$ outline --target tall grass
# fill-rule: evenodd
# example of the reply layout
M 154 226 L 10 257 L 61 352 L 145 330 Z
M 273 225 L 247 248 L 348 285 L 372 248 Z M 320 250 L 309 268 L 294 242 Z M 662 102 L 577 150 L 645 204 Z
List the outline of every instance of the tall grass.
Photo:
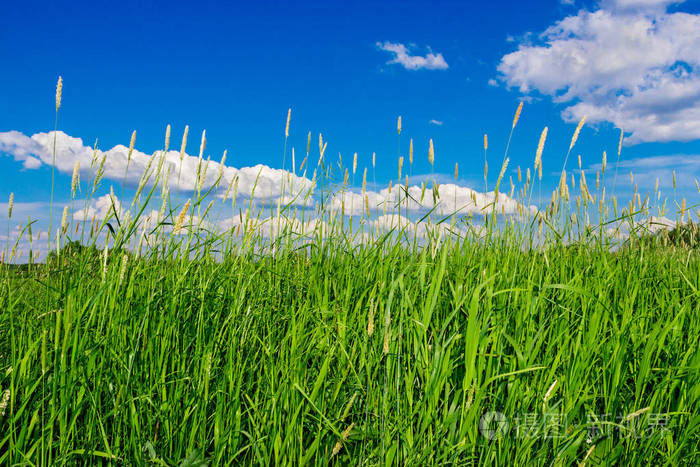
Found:
M 117 204 L 79 243 L 71 235 L 70 218 L 57 235 L 66 247 L 29 271 L 4 261 L 0 278 L 0 464 L 54 465 L 111 463 L 176 465 L 298 464 L 411 465 L 455 464 L 542 465 L 602 464 L 671 465 L 699 462 L 700 332 L 700 261 L 697 250 L 635 239 L 650 226 L 637 220 L 650 212 L 646 201 L 612 217 L 601 207 L 592 226 L 588 216 L 603 194 L 580 183 L 581 195 L 571 200 L 565 175 L 547 207 L 527 209 L 541 161 L 544 131 L 532 169 L 510 214 L 495 199 L 507 166 L 507 151 L 491 202 L 480 205 L 482 223 L 462 213 L 455 193 L 453 214 L 438 210 L 441 187 L 413 191 L 397 182 L 395 204 L 371 207 L 362 184 L 363 209 L 352 228 L 333 198 L 347 183 L 323 157 L 326 146 L 319 136 L 319 157 L 312 189 L 286 193 L 294 202 L 268 200 L 236 210 L 238 180 L 230 182 L 231 228 L 209 229 L 208 216 L 222 177 L 208 187 L 203 175 L 185 202 L 167 191 L 163 154 L 156 154 L 143 175 L 127 215 Z M 421 223 L 400 221 L 385 227 L 378 216 L 398 210 L 401 204 L 425 204 Z M 487 412 L 503 413 L 511 429 L 493 433 L 485 423 Z M 162 183 L 159 219 L 146 227 L 144 213 Z M 625 228 L 631 241 L 620 247 L 614 236 Z M 205 172 L 203 134 L 198 169 Z M 287 153 L 288 118 L 282 159 Z M 428 157 L 434 162 L 432 139 Z

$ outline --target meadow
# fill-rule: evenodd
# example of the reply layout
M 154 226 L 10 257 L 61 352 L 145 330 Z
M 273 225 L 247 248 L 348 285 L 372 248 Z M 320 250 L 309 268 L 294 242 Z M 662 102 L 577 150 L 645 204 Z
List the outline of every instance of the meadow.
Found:
M 626 207 L 605 191 L 605 165 L 590 188 L 581 169 L 577 195 L 564 170 L 550 203 L 531 210 L 529 200 L 541 190 L 543 132 L 533 166 L 513 180 L 505 153 L 493 189 L 474 201 L 469 213 L 440 211 L 441 201 L 450 202 L 449 187 L 430 179 L 417 188 L 402 183 L 403 158 L 399 160 L 392 204 L 370 205 L 366 181 L 352 192 L 364 207 L 350 217 L 344 199 L 334 196 L 354 189 L 348 182 L 350 168 L 328 160 L 321 138 L 317 163 L 308 156 L 300 166 L 315 166 L 312 185 L 296 193 L 288 176 L 290 198 L 240 200 L 234 180 L 222 198 L 221 176 L 178 198 L 169 183 L 166 149 L 153 156 L 127 210 L 114 200 L 109 215 L 78 222 L 70 205 L 59 224 L 35 240 L 28 222 L 18 230 L 33 241 L 52 242 L 46 261 L 15 265 L 19 241 L 6 245 L 0 277 L 0 465 L 328 465 L 696 465 L 700 463 L 700 291 L 700 264 L 691 209 L 683 200 L 671 209 L 679 221 L 675 231 L 650 233 L 650 197 L 636 192 Z M 218 203 L 228 203 L 236 221 L 216 230 L 206 220 Z M 104 182 L 96 156 L 94 180 L 84 185 L 92 197 Z M 207 171 L 202 137 L 197 178 Z M 583 120 L 574 133 L 569 151 L 574 148 Z M 501 191 L 510 177 L 510 196 Z M 147 218 L 152 205 L 161 208 Z

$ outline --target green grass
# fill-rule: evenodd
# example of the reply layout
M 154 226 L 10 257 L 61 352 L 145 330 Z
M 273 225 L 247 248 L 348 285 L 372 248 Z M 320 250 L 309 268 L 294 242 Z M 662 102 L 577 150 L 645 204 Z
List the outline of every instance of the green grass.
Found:
M 120 261 L 109 263 L 107 279 L 68 264 L 49 272 L 39 265 L 32 276 L 4 272 L 0 304 L 2 387 L 12 393 L 0 439 L 0 464 L 59 464 L 92 463 L 107 459 L 138 464 L 151 462 L 173 464 L 195 453 L 212 464 L 325 464 L 344 429 L 354 423 L 336 461 L 357 464 L 576 464 L 595 445 L 590 461 L 603 457 L 608 463 L 655 464 L 698 463 L 700 419 L 698 415 L 700 352 L 700 260 L 696 253 L 632 250 L 616 253 L 555 248 L 543 253 L 523 253 L 513 248 L 463 243 L 420 253 L 366 247 L 350 252 L 338 246 L 319 252 L 258 258 L 239 254 L 219 263 L 205 257 L 194 261 L 142 259 L 128 264 L 123 282 L 119 285 Z M 490 409 L 504 413 L 512 425 L 518 415 L 534 414 L 541 423 L 549 413 L 567 415 L 568 425 L 559 438 L 517 436 L 513 429 L 492 442 L 478 432 L 479 418 Z M 667 414 L 667 426 L 639 438 L 613 425 L 611 437 L 587 440 L 592 414 L 623 416 L 650 407 L 635 420 L 647 429 L 654 413 Z M 555 380 L 556 385 L 546 404 L 543 397 Z M 368 336 L 369 319 L 373 316 L 374 333 Z
M 97 224 L 65 225 L 57 238 L 62 249 L 42 264 L 12 265 L 17 245 L 7 245 L 0 276 L 0 465 L 329 465 L 700 465 L 700 258 L 692 225 L 677 234 L 636 241 L 635 214 L 648 215 L 647 199 L 620 212 L 602 203 L 598 226 L 588 227 L 587 216 L 600 194 L 582 193 L 574 209 L 565 186 L 559 188 L 548 208 L 536 214 L 500 216 L 493 202 L 481 210 L 488 217 L 479 225 L 469 217 L 425 214 L 426 235 L 417 235 L 405 226 L 384 233 L 371 224 L 382 212 L 365 212 L 351 228 L 338 212 L 328 212 L 328 196 L 340 190 L 323 161 L 312 177 L 329 190 L 315 206 L 307 192 L 304 213 L 327 221 L 301 233 L 282 222 L 302 215 L 293 205 L 269 208 L 271 221 L 255 228 L 267 208 L 240 212 L 241 226 L 222 232 L 205 230 L 190 217 L 206 211 L 214 187 L 197 187 L 187 209 L 164 188 L 157 204 L 154 193 L 164 172 L 162 160 L 147 169 L 127 221 L 114 210 Z M 140 252 L 143 215 L 149 203 L 163 206 L 146 249 Z M 629 242 L 614 250 L 605 230 L 626 221 L 633 234 Z M 486 413 L 503 413 L 509 429 L 489 431 Z M 262 235 L 277 220 L 282 227 L 274 242 Z M 531 199 L 535 178 L 519 192 L 519 203 Z M 427 187 L 426 200 L 440 194 Z M 92 198 L 100 180 L 92 181 Z M 447 235 L 460 226 L 462 235 Z

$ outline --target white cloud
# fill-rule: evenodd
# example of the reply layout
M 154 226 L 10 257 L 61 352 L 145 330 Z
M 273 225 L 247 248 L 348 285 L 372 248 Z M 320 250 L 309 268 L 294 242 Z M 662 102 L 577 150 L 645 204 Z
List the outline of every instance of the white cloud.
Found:
M 121 219 L 123 212 L 122 205 L 118 197 L 111 198 L 111 195 L 107 194 L 91 200 L 89 204 L 83 208 L 75 210 L 73 214 L 73 219 L 77 221 L 91 220 L 93 216 L 101 220 L 108 216 L 114 210 L 119 216 Z
M 655 216 L 650 216 L 637 221 L 632 222 L 632 231 L 637 233 L 637 235 L 652 234 L 656 233 L 662 230 L 673 230 L 678 224 L 685 225 L 687 221 L 680 223 L 664 216 L 659 217 Z M 630 221 L 620 221 L 615 223 L 610 227 L 606 229 L 606 233 L 611 237 L 620 240 L 624 240 L 628 238 L 630 234 Z
M 331 202 L 332 208 L 339 211 L 344 207 L 345 214 L 355 216 L 363 215 L 366 211 L 367 201 L 372 214 L 397 211 L 400 199 L 401 210 L 414 212 L 425 211 L 435 208 L 434 212 L 439 215 L 450 215 L 454 213 L 461 215 L 489 213 L 495 199 L 495 192 L 481 193 L 467 187 L 460 186 L 450 183 L 439 184 L 435 200 L 431 188 L 426 188 L 424 193 L 420 186 L 414 185 L 408 187 L 408 199 L 402 188 L 393 187 L 390 194 L 387 187 L 378 192 L 374 191 L 366 191 L 367 200 L 363 199 L 361 193 L 350 191 L 336 193 Z M 499 193 L 498 200 L 495 204 L 497 211 L 512 214 L 520 212 L 527 212 L 536 213 L 538 209 L 534 206 L 526 207 L 503 193 Z
M 411 55 L 409 50 L 404 44 L 387 42 L 377 42 L 376 45 L 382 50 L 392 53 L 395 57 L 386 64 L 400 64 L 405 68 L 411 70 L 425 69 L 432 70 L 443 70 L 448 68 L 448 65 L 441 53 L 435 54 L 428 48 L 429 52 L 425 56 L 417 55 Z
M 656 141 L 688 141 L 700 138 L 700 15 L 668 11 L 667 6 L 678 2 L 650 0 L 613 0 L 601 2 L 601 8 L 593 12 L 582 10 L 553 24 L 540 35 L 541 45 L 521 43 L 517 51 L 504 55 L 498 67 L 500 77 L 508 86 L 517 88 L 523 93 L 538 92 L 552 97 L 554 102 L 567 104 L 561 115 L 566 121 L 575 122 L 586 114 L 590 123 L 609 122 L 631 133 L 626 139 L 627 144 Z
M 28 156 L 24 161 L 23 165 L 25 169 L 35 169 L 39 168 L 42 164 L 41 160 L 37 159 L 37 158 L 32 156 Z
M 600 3 L 602 8 L 612 10 L 623 11 L 627 12 L 632 11 L 664 11 L 669 5 L 683 3 L 685 0 L 602 0 Z M 570 1 L 573 5 L 573 0 Z
M 443 124 L 443 122 L 435 119 L 431 119 L 429 122 L 430 124 L 438 126 L 442 126 Z
M 286 171 L 258 164 L 252 167 L 235 168 L 227 166 L 222 167 L 218 161 L 210 160 L 202 185 L 204 190 L 214 185 L 221 169 L 222 179 L 216 191 L 221 197 L 234 178 L 238 177 L 238 196 L 272 199 L 281 196 L 284 182 L 284 192 L 290 194 L 290 188 L 294 186 L 294 195 L 303 193 L 312 187 L 312 180 L 290 174 Z M 97 150 L 96 161 L 93 162 L 94 148 L 84 145 L 83 141 L 59 131 L 56 135 L 56 147 L 55 162 L 57 170 L 65 174 L 72 174 L 75 162 L 80 161 L 80 174 L 83 185 L 94 176 L 104 156 L 104 178 L 121 182 L 124 178 L 127 165 L 128 148 L 122 145 L 118 145 L 106 151 Z M 185 154 L 181 163 L 179 151 L 169 151 L 163 155 L 162 150 L 151 156 L 134 148 L 126 176 L 127 183 L 133 186 L 138 184 L 148 166 L 152 174 L 163 156 L 162 175 L 166 174 L 169 166 L 168 184 L 172 190 L 179 186 L 182 191 L 194 191 L 197 181 L 197 168 L 200 162 L 198 157 Z M 37 168 L 43 164 L 52 165 L 54 133 L 37 133 L 30 137 L 16 131 L 0 132 L 0 154 L 5 153 L 24 163 L 24 168 Z M 152 186 L 156 177 L 150 177 L 146 186 Z

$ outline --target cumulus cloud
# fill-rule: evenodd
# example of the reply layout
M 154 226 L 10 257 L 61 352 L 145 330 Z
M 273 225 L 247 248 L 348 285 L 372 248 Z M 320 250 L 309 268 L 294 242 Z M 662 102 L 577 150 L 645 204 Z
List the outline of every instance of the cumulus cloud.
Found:
M 377 47 L 382 50 L 392 53 L 394 58 L 388 61 L 387 64 L 399 64 L 409 70 L 417 70 L 421 69 L 436 70 L 444 70 L 448 68 L 448 65 L 441 53 L 435 54 L 428 47 L 428 52 L 425 56 L 417 55 L 411 55 L 408 47 L 401 43 L 383 42 L 377 42 Z
M 89 220 L 94 217 L 101 220 L 105 218 L 112 213 L 116 213 L 121 218 L 123 214 L 123 209 L 120 201 L 116 196 L 109 195 L 104 195 L 92 200 L 88 205 L 81 209 L 74 210 L 73 219 L 79 221 Z
M 688 221 L 678 222 L 665 216 L 649 216 L 632 223 L 631 230 L 629 221 L 620 221 L 613 224 L 605 230 L 608 236 L 615 239 L 622 240 L 629 238 L 630 234 L 630 230 L 634 232 L 638 235 L 649 234 L 654 234 L 662 230 L 670 231 L 679 225 L 685 225 Z
M 500 80 L 524 93 L 539 92 L 566 106 L 562 113 L 564 120 L 575 123 L 586 114 L 589 122 L 609 122 L 628 131 L 627 144 L 647 142 L 688 141 L 700 138 L 700 15 L 668 11 L 669 5 L 677 2 L 662 0 L 605 0 L 596 11 L 580 10 L 577 14 L 566 17 L 549 27 L 539 36 L 540 44 L 521 43 L 518 50 L 503 56 L 498 66 Z
M 312 188 L 312 181 L 304 177 L 295 176 L 286 171 L 258 164 L 252 167 L 236 168 L 222 165 L 218 161 L 210 160 L 202 178 L 201 183 L 203 190 L 212 187 L 221 172 L 221 180 L 216 192 L 219 196 L 223 196 L 227 188 L 238 178 L 238 196 L 270 199 L 280 197 L 283 191 L 292 197 L 302 198 L 302 194 Z M 56 170 L 66 174 L 72 174 L 76 161 L 80 161 L 80 172 L 81 180 L 95 177 L 99 165 L 104 157 L 104 178 L 121 182 L 124 179 L 129 149 L 121 144 L 105 151 L 85 145 L 82 140 L 59 131 L 56 135 Z M 181 161 L 179 151 L 157 152 L 151 156 L 134 148 L 129 164 L 125 182 L 133 186 L 138 184 L 148 167 L 151 174 L 162 161 L 162 175 L 168 174 L 168 185 L 173 189 L 179 186 L 180 190 L 191 191 L 195 189 L 197 182 L 197 169 L 200 162 L 199 157 L 185 154 Z M 39 133 L 29 136 L 17 131 L 0 132 L 0 154 L 5 153 L 13 156 L 15 160 L 23 162 L 24 167 L 34 169 L 44 165 L 52 165 L 54 133 Z M 146 186 L 152 186 L 156 179 L 152 176 Z M 208 161 L 202 160 L 202 168 Z
M 529 212 L 533 214 L 537 212 L 537 208 L 533 206 L 526 207 L 503 193 L 499 193 L 498 201 L 495 201 L 495 192 L 481 193 L 470 188 L 448 183 L 438 185 L 434 198 L 432 189 L 426 188 L 424 193 L 420 186 L 413 185 L 408 187 L 407 194 L 403 187 L 399 188 L 393 186 L 391 194 L 387 187 L 378 192 L 374 191 L 366 191 L 366 201 L 359 192 L 349 191 L 336 193 L 331 202 L 332 208 L 339 211 L 343 208 L 346 215 L 354 216 L 363 215 L 366 211 L 368 203 L 371 214 L 397 211 L 400 202 L 402 211 L 414 212 L 431 210 L 440 215 L 467 215 L 471 214 L 478 215 L 488 214 L 493 205 L 499 213 L 513 214 Z

